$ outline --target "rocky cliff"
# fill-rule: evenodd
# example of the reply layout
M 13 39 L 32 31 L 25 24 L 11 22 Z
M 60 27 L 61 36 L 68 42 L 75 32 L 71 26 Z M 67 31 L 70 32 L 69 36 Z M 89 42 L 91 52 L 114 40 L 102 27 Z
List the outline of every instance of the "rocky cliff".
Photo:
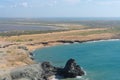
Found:
M 54 75 L 58 75 L 63 77 L 64 78 L 73 78 L 77 76 L 82 76 L 84 75 L 84 71 L 81 69 L 79 65 L 77 65 L 74 59 L 69 59 L 66 64 L 64 68 L 55 67 L 50 64 L 49 62 L 45 62 L 31 65 L 29 65 L 19 68 L 14 69 L 7 75 L 3 76 L 0 80 L 49 80 L 49 76 L 50 77 Z

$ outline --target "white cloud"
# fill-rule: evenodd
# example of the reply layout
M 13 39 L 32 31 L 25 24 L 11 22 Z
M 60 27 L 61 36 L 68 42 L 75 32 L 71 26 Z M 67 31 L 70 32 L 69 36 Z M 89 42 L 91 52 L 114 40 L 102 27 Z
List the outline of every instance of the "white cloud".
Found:
M 52 2 L 55 4 L 57 4 L 57 1 L 55 0 Z
M 51 7 L 55 6 L 57 4 L 57 0 L 51 0 L 51 1 L 46 3 L 46 5 L 47 5 Z
M 115 5 L 120 4 L 120 0 L 111 0 L 109 1 L 100 1 L 96 2 L 97 4 L 102 5 L 111 5 L 115 4 L 117 4 Z
M 94 0 L 87 0 L 87 2 L 92 2 Z
M 31 7 L 27 2 L 23 2 L 19 3 L 16 3 L 10 6 L 12 8 L 22 7 L 26 8 Z
M 78 4 L 81 0 L 64 0 L 68 3 L 73 4 Z
M 23 2 L 19 4 L 20 6 L 25 7 L 29 7 L 29 6 L 27 2 Z

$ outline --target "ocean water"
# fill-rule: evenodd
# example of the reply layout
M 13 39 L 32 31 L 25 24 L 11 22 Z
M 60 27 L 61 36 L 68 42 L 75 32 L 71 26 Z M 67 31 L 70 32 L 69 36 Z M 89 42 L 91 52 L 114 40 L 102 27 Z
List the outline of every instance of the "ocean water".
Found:
M 0 18 L 0 32 L 7 31 L 14 31 L 14 30 L 18 31 L 25 30 L 25 31 L 30 30 L 43 30 L 41 31 L 50 30 L 57 30 L 62 29 L 64 28 L 56 27 L 55 24 L 75 24 L 85 26 L 92 28 L 101 27 L 99 28 L 103 27 L 102 28 L 108 27 L 106 28 L 110 27 L 109 28 L 113 27 L 112 28 L 114 27 L 119 28 L 120 26 L 120 17 L 55 17 L 57 18 L 53 17 L 54 18 L 50 17 L 52 18 Z M 51 26 L 47 26 L 48 25 L 50 25 L 51 23 Z M 44 26 L 45 24 L 46 26 Z
M 0 24 L 0 32 L 9 31 L 39 31 L 37 30 L 42 31 L 54 30 L 58 30 L 59 28 L 52 26 L 42 26 L 28 25 L 22 25 L 8 24 Z
M 57 66 L 64 67 L 64 66 L 66 62 L 69 58 L 74 58 L 79 65 L 83 68 L 86 73 L 86 75 L 79 78 L 65 79 L 68 80 L 120 80 L 120 48 L 120 40 L 111 40 L 107 41 L 103 41 L 89 42 L 79 44 L 79 43 L 72 44 L 58 45 L 60 46 L 49 47 L 41 49 L 34 51 L 35 55 L 34 53 L 35 60 L 39 62 L 44 61 L 50 61 L 53 65 Z

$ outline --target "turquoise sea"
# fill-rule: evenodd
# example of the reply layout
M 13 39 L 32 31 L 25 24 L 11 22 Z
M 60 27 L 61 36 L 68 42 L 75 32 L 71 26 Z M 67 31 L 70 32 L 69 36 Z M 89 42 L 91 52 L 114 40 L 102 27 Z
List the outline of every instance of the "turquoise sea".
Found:
M 39 49 L 33 52 L 36 54 L 34 54 L 35 60 L 39 62 L 44 61 L 50 61 L 53 65 L 63 67 L 68 59 L 70 58 L 74 58 L 79 65 L 86 71 L 86 75 L 80 78 L 68 79 L 66 80 L 120 80 L 120 40 L 110 40 L 106 41 L 100 41 L 90 42 L 82 43 L 66 44 L 52 47 L 42 48 L 44 49 Z

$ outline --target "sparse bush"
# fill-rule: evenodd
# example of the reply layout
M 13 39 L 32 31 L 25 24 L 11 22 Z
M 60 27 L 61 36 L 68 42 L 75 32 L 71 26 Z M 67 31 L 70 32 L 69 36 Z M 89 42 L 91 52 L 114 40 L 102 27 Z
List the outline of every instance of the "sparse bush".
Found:
M 29 39 L 28 41 L 33 41 L 33 39 Z
M 23 40 L 17 39 L 16 42 L 23 42 Z

